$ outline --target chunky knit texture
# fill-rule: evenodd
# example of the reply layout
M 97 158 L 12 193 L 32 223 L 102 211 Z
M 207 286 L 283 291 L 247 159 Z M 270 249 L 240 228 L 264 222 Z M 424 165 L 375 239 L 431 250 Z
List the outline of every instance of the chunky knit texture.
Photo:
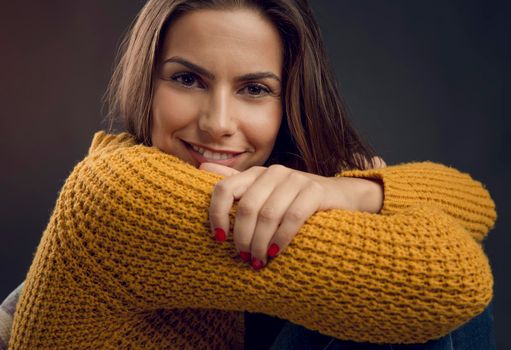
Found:
M 64 185 L 34 258 L 16 311 L 10 344 L 10 349 L 214 349 L 241 348 L 243 341 L 243 311 L 259 312 L 285 319 L 336 338 L 379 343 L 418 343 L 443 336 L 482 312 L 492 298 L 493 286 L 492 270 L 480 243 L 494 224 L 496 214 L 493 201 L 480 183 L 452 168 L 428 162 L 398 165 L 376 170 L 348 171 L 337 175 L 381 178 L 384 184 L 384 205 L 380 214 L 334 210 L 318 212 L 309 218 L 284 252 L 261 270 L 255 271 L 239 258 L 231 237 L 221 245 L 211 238 L 207 212 L 213 187 L 222 176 L 202 171 L 153 147 L 137 145 L 128 134 L 113 135 L 97 132 L 87 157 L 76 166 Z M 232 208 L 231 226 L 236 208 Z

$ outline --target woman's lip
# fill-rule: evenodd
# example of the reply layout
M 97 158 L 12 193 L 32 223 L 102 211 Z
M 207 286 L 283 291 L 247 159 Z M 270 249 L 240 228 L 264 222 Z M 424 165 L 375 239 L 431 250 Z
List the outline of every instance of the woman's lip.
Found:
M 200 164 L 209 162 L 210 163 L 214 163 L 230 167 L 232 167 L 232 166 L 244 152 L 240 153 L 239 153 L 231 158 L 219 160 L 213 160 L 205 158 L 205 157 L 193 149 L 191 145 L 183 141 L 188 151 L 193 158 L 200 163 Z
M 196 144 L 191 144 L 193 143 L 182 141 L 189 145 L 195 146 L 212 152 L 219 153 L 233 154 L 238 155 L 236 154 L 244 153 L 242 152 L 226 150 L 217 150 L 204 146 Z

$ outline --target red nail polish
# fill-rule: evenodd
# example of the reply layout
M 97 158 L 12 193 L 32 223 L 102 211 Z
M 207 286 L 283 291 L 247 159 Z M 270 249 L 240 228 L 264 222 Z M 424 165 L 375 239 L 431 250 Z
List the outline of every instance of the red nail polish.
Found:
M 277 244 L 273 243 L 272 243 L 268 250 L 267 255 L 272 258 L 276 256 L 280 250 L 279 246 Z
M 215 228 L 215 239 L 220 242 L 222 242 L 226 240 L 226 236 L 225 231 L 221 228 Z
M 251 265 L 255 270 L 258 270 L 265 266 L 264 265 L 262 261 L 252 256 Z
M 243 261 L 248 262 L 251 260 L 251 253 L 249 252 L 240 251 L 240 257 Z

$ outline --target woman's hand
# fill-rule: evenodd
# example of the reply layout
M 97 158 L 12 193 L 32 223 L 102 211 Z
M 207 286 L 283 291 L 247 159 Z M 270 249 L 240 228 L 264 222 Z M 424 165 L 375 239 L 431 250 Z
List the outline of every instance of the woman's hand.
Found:
M 215 185 L 209 209 L 210 222 L 217 240 L 224 241 L 229 233 L 229 213 L 235 200 L 239 200 L 233 231 L 233 239 L 242 259 L 251 263 L 252 267 L 259 269 L 265 265 L 268 257 L 274 257 L 284 250 L 308 218 L 319 210 L 338 209 L 359 210 L 361 188 L 359 184 L 369 182 L 363 179 L 325 177 L 295 170 L 281 165 L 273 165 L 269 167 L 255 166 L 241 172 L 228 167 L 212 163 L 202 163 L 199 169 L 227 176 Z

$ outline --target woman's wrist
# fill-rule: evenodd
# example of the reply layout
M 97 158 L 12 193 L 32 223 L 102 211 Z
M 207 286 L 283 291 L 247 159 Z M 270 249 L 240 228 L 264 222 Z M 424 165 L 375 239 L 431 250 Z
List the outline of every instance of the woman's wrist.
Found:
M 360 211 L 372 213 L 379 213 L 383 205 L 383 183 L 378 179 L 346 177 L 336 177 L 335 179 L 338 187 L 337 191 L 334 192 L 338 198 L 342 198 L 346 202 L 343 204 L 344 210 L 347 205 L 350 211 Z M 345 196 L 338 196 L 339 193 L 345 193 Z
M 362 179 L 361 185 L 365 190 L 365 194 L 360 199 L 360 211 L 366 211 L 372 213 L 380 213 L 383 206 L 384 195 L 384 191 L 383 182 L 379 179 Z

